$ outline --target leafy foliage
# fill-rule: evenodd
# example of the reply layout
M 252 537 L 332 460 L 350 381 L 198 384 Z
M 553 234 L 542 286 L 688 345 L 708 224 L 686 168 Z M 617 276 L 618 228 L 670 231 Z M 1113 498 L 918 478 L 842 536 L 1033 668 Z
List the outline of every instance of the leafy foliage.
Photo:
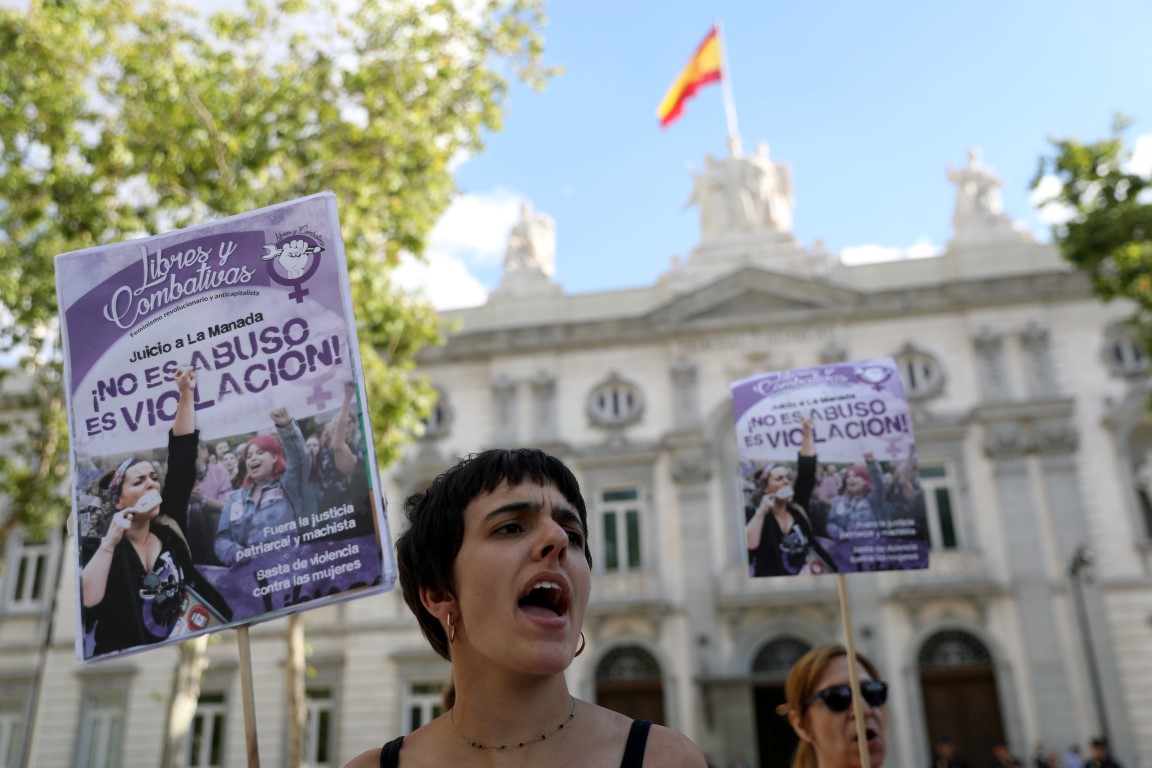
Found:
M 1053 237 L 1065 258 L 1091 277 L 1094 293 L 1103 300 L 1128 299 L 1136 306 L 1132 322 L 1145 351 L 1152 356 L 1152 180 L 1131 170 L 1132 149 L 1122 137 L 1129 123 L 1118 115 L 1110 138 L 1087 144 L 1071 139 L 1053 140 L 1054 156 L 1042 159 L 1032 186 L 1038 188 L 1046 175 L 1054 175 L 1062 185 L 1060 192 L 1043 204 L 1066 206 L 1071 217 L 1053 228 Z
M 433 390 L 413 375 L 413 357 L 421 348 L 440 340 L 440 325 L 425 299 L 399 291 L 388 274 L 404 252 L 421 254 L 428 232 L 455 192 L 449 164 L 453 158 L 481 150 L 484 131 L 499 130 L 509 75 L 540 86 L 550 73 L 541 66 L 543 15 L 537 0 L 363 0 L 352 9 L 333 0 L 249 0 L 241 9 L 205 18 L 171 0 L 40 0 L 26 11 L 0 10 L 0 309 L 0 354 L 23 379 L 8 407 L 28 413 L 27 429 L 10 428 L 12 444 L 0 461 L 1 537 L 18 524 L 42 533 L 65 516 L 68 459 L 52 260 L 59 253 L 198 223 L 328 189 L 337 194 L 367 379 L 369 406 L 381 462 L 393 460 L 431 405 Z

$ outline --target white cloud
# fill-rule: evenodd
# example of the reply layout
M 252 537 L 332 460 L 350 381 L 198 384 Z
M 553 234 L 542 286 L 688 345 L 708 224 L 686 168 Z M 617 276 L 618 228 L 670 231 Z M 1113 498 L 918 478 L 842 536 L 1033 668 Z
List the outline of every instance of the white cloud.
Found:
M 925 240 L 920 240 L 906 248 L 889 247 L 873 244 L 845 247 L 840 254 L 841 262 L 847 266 L 905 260 L 928 258 L 939 255 L 942 251 L 940 247 Z
M 1074 209 L 1064 203 L 1054 202 L 1041 206 L 1046 201 L 1055 199 L 1062 189 L 1062 183 L 1055 175 L 1045 174 L 1029 195 L 1029 202 L 1035 212 L 1036 218 L 1045 225 L 1045 229 L 1050 226 L 1063 224 L 1071 219 L 1074 214 Z
M 455 152 L 448 162 L 447 169 L 450 173 L 454 174 L 466 163 L 473 158 L 472 151 L 460 149 Z
M 510 191 L 498 189 L 485 195 L 470 194 L 457 197 L 432 230 L 424 263 L 412 257 L 405 257 L 394 275 L 399 286 L 411 290 L 418 290 L 428 297 L 435 307 L 440 310 L 480 305 L 486 301 L 489 288 L 474 273 L 484 268 L 502 264 L 508 233 L 519 218 L 522 198 Z
M 458 258 L 430 250 L 426 255 L 426 261 L 422 262 L 409 255 L 405 255 L 393 275 L 397 285 L 407 290 L 418 291 L 427 297 L 438 310 L 442 310 L 481 305 L 486 301 L 488 293 L 486 288 L 470 273 L 466 264 Z
M 1136 138 L 1132 157 L 1124 170 L 1147 178 L 1152 176 L 1152 134 L 1145 134 Z
M 485 195 L 468 194 L 457 197 L 433 229 L 430 238 L 430 249 L 449 254 L 474 265 L 494 265 L 502 263 L 508 233 L 519 218 L 519 213 L 522 197 L 506 190 L 497 189 Z

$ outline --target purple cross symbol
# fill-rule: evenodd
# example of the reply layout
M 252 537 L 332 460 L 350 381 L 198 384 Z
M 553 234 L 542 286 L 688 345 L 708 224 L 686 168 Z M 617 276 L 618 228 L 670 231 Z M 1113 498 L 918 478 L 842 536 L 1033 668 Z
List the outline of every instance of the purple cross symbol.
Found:
M 318 410 L 324 410 L 326 404 L 332 397 L 322 385 L 322 382 L 317 382 L 308 396 L 306 400 L 307 404 L 312 405 L 316 405 Z

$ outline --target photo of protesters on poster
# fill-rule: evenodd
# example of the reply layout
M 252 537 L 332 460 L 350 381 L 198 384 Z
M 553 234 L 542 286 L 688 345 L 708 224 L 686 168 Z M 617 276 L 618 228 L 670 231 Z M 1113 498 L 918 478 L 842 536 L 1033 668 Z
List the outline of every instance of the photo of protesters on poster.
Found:
M 58 256 L 57 284 L 64 339 L 79 582 L 77 656 L 89 660 L 143 650 L 200 634 L 391 589 L 396 577 L 370 426 L 363 408 L 364 389 L 334 196 L 326 193 L 176 232 Z
M 750 577 L 917 569 L 928 568 L 928 535 L 910 414 L 901 378 L 893 361 L 888 358 L 761 374 L 731 383 L 743 498 L 742 516 Z

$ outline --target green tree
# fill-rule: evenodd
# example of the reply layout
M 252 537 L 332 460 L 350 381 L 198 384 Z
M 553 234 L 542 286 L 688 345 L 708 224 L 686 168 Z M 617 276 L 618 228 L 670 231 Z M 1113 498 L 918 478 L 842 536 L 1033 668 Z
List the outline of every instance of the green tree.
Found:
M 455 191 L 449 161 L 481 150 L 484 132 L 499 129 L 510 75 L 540 87 L 549 73 L 541 66 L 543 14 L 538 0 L 362 0 L 353 8 L 333 0 L 248 0 L 241 10 L 204 18 L 171 0 L 34 0 L 26 11 L 0 9 L 0 356 L 9 378 L 0 405 L 5 414 L 6 448 L 0 458 L 0 545 L 17 526 L 42 537 L 66 516 L 69 460 L 53 267 L 58 253 L 173 229 L 330 189 L 338 198 L 378 459 L 386 465 L 418 430 L 434 391 L 412 373 L 417 352 L 440 339 L 440 325 L 425 299 L 399 291 L 389 275 L 403 253 L 421 254 L 428 233 Z M 205 643 L 186 643 L 173 681 L 163 764 L 182 765 L 179 746 L 192 717 Z M 293 762 L 301 761 L 301 717 L 294 717 L 291 737 Z M 300 622 L 291 622 L 290 656 L 303 658 Z
M 1060 206 L 1068 215 L 1067 220 L 1053 226 L 1053 239 L 1066 259 L 1091 277 L 1094 293 L 1105 302 L 1119 298 L 1131 301 L 1135 308 L 1131 322 L 1146 353 L 1152 356 L 1152 181 L 1131 169 L 1132 149 L 1122 136 L 1130 123 L 1119 116 L 1114 120 L 1111 137 L 1092 143 L 1083 143 L 1074 139 L 1055 139 L 1051 141 L 1054 151 L 1051 157 L 1042 158 L 1031 186 L 1038 189 L 1048 175 L 1060 181 L 1060 191 L 1040 205 Z
M 20 380 L 6 406 L 29 414 L 25 429 L 9 423 L 11 445 L 0 458 L 0 543 L 18 525 L 39 536 L 57 525 L 70 507 L 64 492 L 69 468 L 53 268 L 55 254 L 185 226 L 331 188 L 337 194 L 366 373 L 370 414 L 382 465 L 392 460 L 432 404 L 432 389 L 413 375 L 413 358 L 422 347 L 440 340 L 440 326 L 425 299 L 399 291 L 389 275 L 403 253 L 421 254 L 427 234 L 455 191 L 449 161 L 481 149 L 484 132 L 499 129 L 509 76 L 540 86 L 549 74 L 541 65 L 543 13 L 537 0 L 363 0 L 352 9 L 331 0 L 249 0 L 241 10 L 204 18 L 170 0 L 34 0 L 28 11 L 0 10 L 0 357 Z

